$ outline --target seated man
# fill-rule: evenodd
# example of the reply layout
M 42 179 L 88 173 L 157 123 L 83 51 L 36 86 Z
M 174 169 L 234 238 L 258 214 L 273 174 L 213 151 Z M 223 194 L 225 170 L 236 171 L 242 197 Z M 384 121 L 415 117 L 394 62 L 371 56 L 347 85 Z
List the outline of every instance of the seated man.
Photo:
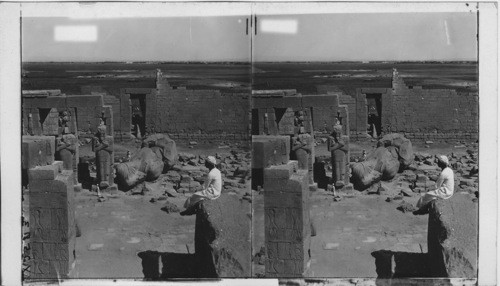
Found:
M 416 206 L 420 209 L 414 214 L 421 214 L 426 213 L 426 207 L 431 201 L 439 198 L 444 199 L 448 199 L 453 195 L 454 191 L 454 175 L 452 170 L 449 166 L 449 162 L 447 156 L 441 155 L 437 157 L 438 161 L 437 164 L 442 170 L 436 182 L 437 190 L 430 191 L 423 195 L 419 200 Z
M 185 201 L 184 207 L 187 209 L 179 213 L 182 215 L 191 215 L 195 213 L 197 203 L 203 200 L 208 199 L 212 200 L 217 198 L 221 195 L 222 183 L 221 173 L 216 167 L 216 160 L 214 156 L 209 156 L 205 161 L 205 165 L 209 170 L 207 177 L 203 185 L 203 190 L 195 193 Z

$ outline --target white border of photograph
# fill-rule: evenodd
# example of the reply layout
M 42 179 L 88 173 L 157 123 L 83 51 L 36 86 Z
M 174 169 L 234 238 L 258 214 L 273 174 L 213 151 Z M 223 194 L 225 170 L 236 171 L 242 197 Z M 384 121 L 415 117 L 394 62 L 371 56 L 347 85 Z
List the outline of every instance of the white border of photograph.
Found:
M 21 186 L 20 161 L 21 151 L 20 128 L 21 76 L 20 16 L 31 17 L 37 16 L 50 17 L 100 18 L 105 17 L 151 17 L 213 15 L 243 15 L 251 11 L 261 14 L 338 13 L 411 12 L 475 12 L 477 3 L 479 10 L 479 76 L 480 112 L 480 131 L 479 174 L 480 182 L 479 215 L 480 219 L 479 234 L 479 285 L 497 285 L 497 244 L 498 198 L 497 194 L 498 170 L 498 89 L 498 34 L 497 7 L 496 3 L 472 2 L 467 7 L 465 2 L 430 3 L 390 2 L 378 3 L 356 2 L 328 3 L 324 2 L 304 3 L 181 3 L 109 3 L 10 3 L 0 3 L 0 138 L 1 188 L 2 192 L 1 203 L 1 267 L 2 285 L 21 285 Z M 268 285 L 277 284 L 277 280 L 267 279 L 245 279 L 241 280 L 226 280 L 204 284 L 230 285 L 236 283 L 240 285 Z M 85 285 L 148 285 L 153 283 L 134 280 L 117 280 L 89 280 Z M 61 281 L 62 285 L 82 285 L 83 280 Z M 195 285 L 197 282 L 170 282 L 176 285 Z

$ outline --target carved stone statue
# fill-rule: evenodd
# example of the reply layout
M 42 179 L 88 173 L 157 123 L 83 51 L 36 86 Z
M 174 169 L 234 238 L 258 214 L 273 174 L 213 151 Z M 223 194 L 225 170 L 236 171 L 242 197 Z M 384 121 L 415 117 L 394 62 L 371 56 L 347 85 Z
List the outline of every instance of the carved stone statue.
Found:
M 294 124 L 295 128 L 295 134 L 301 134 L 305 132 L 304 123 L 304 112 L 302 111 L 299 111 L 295 112 Z
M 332 173 L 332 178 L 336 188 L 341 188 L 345 185 L 348 173 L 347 172 L 347 166 L 348 160 L 347 156 L 348 152 L 348 145 L 342 138 L 342 126 L 337 119 L 332 132 L 328 139 L 328 148 L 331 153 Z
M 56 139 L 55 159 L 63 162 L 63 169 L 68 170 L 72 170 L 74 175 L 74 183 L 77 184 L 77 171 L 78 159 L 77 146 L 78 142 L 77 137 L 73 134 L 69 133 L 69 129 L 68 125 L 69 119 L 69 114 L 66 110 L 60 113 L 59 120 L 59 134 Z
M 111 143 L 106 140 L 106 127 L 101 120 L 101 124 L 98 126 L 96 136 L 93 141 L 93 151 L 95 152 L 97 177 L 97 181 L 101 189 L 104 189 L 112 185 L 113 185 L 113 178 L 112 165 L 113 161 L 112 156 L 113 149 Z
M 63 162 L 63 169 L 68 170 L 74 170 L 74 157 L 76 153 L 76 136 L 72 134 L 63 134 L 56 137 L 56 146 L 55 159 Z M 76 173 L 73 175 L 76 176 Z
M 292 138 L 291 150 L 292 158 L 298 161 L 298 165 L 299 169 L 308 170 L 309 176 L 309 183 L 313 185 L 313 165 L 312 150 L 313 146 L 312 144 L 313 142 L 311 134 L 303 133 L 303 129 L 298 128 L 298 134 L 294 135 Z
M 59 134 L 68 134 L 70 133 L 69 130 L 68 122 L 70 121 L 70 117 L 68 112 L 66 111 L 64 111 L 59 114 Z

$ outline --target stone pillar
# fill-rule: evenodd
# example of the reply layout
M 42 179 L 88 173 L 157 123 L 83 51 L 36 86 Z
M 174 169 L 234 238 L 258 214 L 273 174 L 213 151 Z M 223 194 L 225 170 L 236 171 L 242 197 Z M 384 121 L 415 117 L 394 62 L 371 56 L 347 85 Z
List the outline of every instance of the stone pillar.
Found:
M 25 135 L 27 136 L 22 136 L 22 183 L 25 187 L 28 183 L 28 169 L 38 166 L 42 166 L 50 164 L 54 161 L 55 147 L 55 138 L 51 136 L 29 136 Z
M 51 279 L 62 278 L 68 278 L 69 274 L 74 267 L 75 251 L 75 214 L 73 180 L 73 170 L 63 170 L 63 163 L 60 161 L 55 161 L 52 165 L 38 166 L 28 170 L 29 182 L 29 201 L 31 251 L 32 255 L 31 274 L 30 278 L 47 278 Z
M 264 168 L 274 165 L 280 165 L 288 162 L 290 155 L 290 136 L 276 136 L 258 135 L 256 136 L 252 136 L 252 188 L 256 190 L 258 186 L 262 186 L 264 181 Z
M 310 260 L 310 249 L 311 229 L 309 211 L 309 193 L 308 174 L 307 170 L 299 170 L 297 161 L 291 161 L 285 164 L 277 166 L 272 166 L 264 170 L 264 199 L 265 221 L 265 244 L 267 252 L 267 257 L 265 266 L 266 277 L 304 277 L 309 268 Z

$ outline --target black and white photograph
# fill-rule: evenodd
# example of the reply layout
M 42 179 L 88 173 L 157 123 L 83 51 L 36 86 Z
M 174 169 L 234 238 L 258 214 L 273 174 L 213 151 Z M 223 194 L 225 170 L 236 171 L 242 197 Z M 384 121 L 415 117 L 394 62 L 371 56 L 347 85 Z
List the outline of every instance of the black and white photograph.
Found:
M 251 240 L 250 151 L 250 36 L 247 32 L 248 15 L 207 16 L 190 12 L 187 16 L 155 17 L 22 17 L 22 88 L 23 228 L 24 237 L 23 278 L 27 280 L 57 279 L 121 278 L 155 280 L 178 278 L 250 277 Z M 157 9 L 166 9 L 165 5 L 159 5 Z
M 253 42 L 252 127 L 252 173 L 254 221 L 254 251 L 261 250 L 256 255 L 255 274 L 261 277 L 352 277 L 395 278 L 408 277 L 477 278 L 478 197 L 479 193 L 478 167 L 479 111 L 477 57 L 477 12 L 418 13 L 361 13 L 257 15 L 258 30 Z
M 371 2 L 76 2 L 0 3 L 0 47 L 1 153 L 1 285 L 87 284 L 206 283 L 217 285 L 426 285 L 495 285 L 497 277 L 498 166 L 497 31 L 497 5 L 484 2 Z

